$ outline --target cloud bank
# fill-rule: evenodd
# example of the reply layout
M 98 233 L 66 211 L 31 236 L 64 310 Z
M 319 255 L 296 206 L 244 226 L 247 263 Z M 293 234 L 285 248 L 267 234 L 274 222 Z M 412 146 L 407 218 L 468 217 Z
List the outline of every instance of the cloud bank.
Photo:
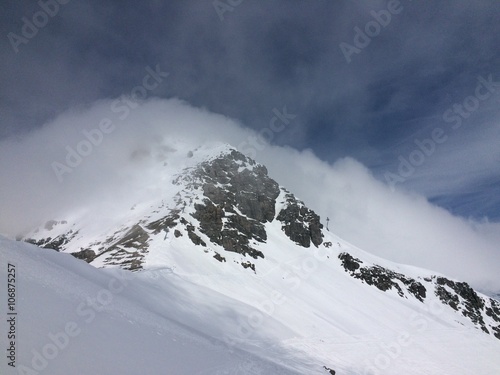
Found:
M 301 149 L 310 148 L 323 160 L 331 162 L 348 155 L 363 163 L 383 182 L 385 172 L 397 170 L 400 156 L 407 157 L 415 148 L 414 140 L 429 136 L 428 130 L 453 125 L 443 120 L 443 114 L 457 103 L 475 107 L 467 98 L 475 93 L 478 77 L 492 76 L 495 82 L 500 82 L 500 24 L 497 19 L 500 9 L 499 0 L 456 0 L 426 1 L 419 0 L 335 1 L 245 1 L 226 12 L 222 21 L 211 0 L 169 1 L 67 1 L 42 29 L 16 52 L 7 37 L 0 38 L 0 138 L 23 134 L 77 105 L 85 105 L 127 93 L 143 79 L 146 67 L 158 64 L 171 75 L 150 94 L 163 98 L 175 97 L 238 120 L 257 131 L 270 122 L 273 108 L 286 108 L 298 117 L 287 127 L 287 131 L 274 134 L 273 143 Z M 449 139 L 399 187 L 414 190 L 458 214 L 500 221 L 500 180 L 497 145 L 500 141 L 499 87 L 466 118 L 461 129 L 448 133 Z M 8 0 L 0 17 L 0 29 L 5 37 L 11 32 L 22 35 L 23 19 L 31 20 L 40 9 L 39 3 Z M 347 59 L 341 47 L 344 43 L 359 49 Z M 357 31 L 371 34 L 369 41 Z M 479 91 L 482 98 L 489 91 Z
M 268 167 L 270 175 L 321 215 L 323 222 L 330 217 L 330 230 L 363 249 L 388 259 L 434 270 L 468 282 L 487 291 L 500 291 L 500 277 L 498 273 L 500 226 L 494 223 L 466 221 L 430 203 L 421 196 L 398 190 L 392 191 L 390 187 L 376 179 L 366 167 L 352 158 L 342 158 L 333 163 L 321 161 L 311 150 L 299 151 L 287 146 L 276 146 L 265 142 L 294 124 L 292 117 L 283 117 L 283 107 L 270 114 L 270 122 L 257 132 L 223 116 L 190 106 L 179 100 L 166 100 L 153 98 L 142 103 L 123 119 L 111 110 L 113 101 L 99 101 L 90 106 L 65 112 L 52 121 L 20 138 L 2 140 L 0 146 L 0 173 L 2 180 L 0 195 L 0 233 L 12 237 L 49 219 L 62 219 L 78 209 L 101 202 L 103 209 L 109 210 L 113 201 L 124 199 L 134 190 L 141 187 L 141 178 L 147 171 L 147 159 L 152 148 L 166 138 L 179 140 L 195 147 L 208 142 L 225 142 L 237 147 Z M 93 130 L 98 129 L 103 120 L 108 120 L 108 133 L 102 133 L 102 137 L 71 171 L 64 174 L 61 182 L 54 169 L 54 162 L 64 163 L 70 149 L 76 150 Z

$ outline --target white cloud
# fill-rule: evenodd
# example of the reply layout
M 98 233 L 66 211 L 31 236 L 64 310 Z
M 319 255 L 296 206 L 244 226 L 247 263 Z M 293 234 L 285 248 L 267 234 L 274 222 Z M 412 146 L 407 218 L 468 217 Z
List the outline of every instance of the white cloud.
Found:
M 363 249 L 385 258 L 434 270 L 467 281 L 485 290 L 497 290 L 500 286 L 500 279 L 497 266 L 500 259 L 500 252 L 497 245 L 500 234 L 500 224 L 470 222 L 454 216 L 447 211 L 431 204 L 422 196 L 396 190 L 393 194 L 389 187 L 374 178 L 364 166 L 350 158 L 341 159 L 333 165 L 329 165 L 317 159 L 309 152 L 301 153 L 282 150 L 276 150 L 274 155 L 269 154 L 266 161 L 271 173 L 283 184 L 293 191 L 322 216 L 323 222 L 327 215 L 330 219 L 330 230 Z M 286 160 L 286 168 L 280 160 Z
M 2 180 L 0 199 L 0 232 L 12 236 L 45 220 L 60 217 L 75 207 L 84 207 L 92 202 L 106 202 L 108 206 L 115 200 L 125 199 L 141 185 L 141 174 L 146 173 L 147 164 L 141 162 L 141 157 L 150 155 L 151 147 L 166 137 L 182 139 L 196 147 L 204 142 L 221 141 L 237 146 L 256 133 L 231 120 L 173 100 L 151 99 L 132 111 L 123 121 L 110 109 L 111 101 L 101 101 L 88 108 L 66 112 L 50 123 L 18 140 L 5 140 L 0 143 L 0 173 Z M 497 248 L 500 232 L 499 224 L 469 222 L 429 203 L 423 197 L 400 191 L 392 192 L 386 185 L 375 179 L 365 167 L 353 159 L 344 158 L 331 165 L 320 160 L 310 151 L 300 152 L 290 148 L 267 145 L 256 152 L 256 159 L 268 167 L 270 175 L 321 215 L 323 221 L 329 216 L 331 230 L 364 250 L 395 261 L 428 268 L 467 281 L 486 290 L 500 290 L 500 276 L 496 270 L 500 260 L 500 252 Z M 96 129 L 103 118 L 111 119 L 115 127 L 70 173 L 65 174 L 63 182 L 59 182 L 51 166 L 54 161 L 64 161 L 67 146 L 74 148 L 85 138 L 82 131 Z

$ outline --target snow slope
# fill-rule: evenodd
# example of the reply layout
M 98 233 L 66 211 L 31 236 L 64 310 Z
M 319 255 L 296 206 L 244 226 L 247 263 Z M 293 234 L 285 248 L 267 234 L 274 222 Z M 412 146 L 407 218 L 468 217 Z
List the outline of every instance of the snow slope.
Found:
M 25 366 L 32 368 L 33 350 L 40 352 L 51 342 L 50 335 L 63 331 L 68 322 L 75 322 L 81 333 L 75 337 L 38 373 L 55 375 L 73 373 L 84 374 L 321 374 L 323 365 L 334 368 L 338 374 L 500 374 L 500 341 L 483 333 L 439 303 L 424 305 L 417 301 L 385 293 L 361 283 L 332 266 L 333 258 L 321 260 L 304 253 L 283 267 L 269 270 L 268 274 L 260 276 L 247 272 L 221 274 L 220 280 L 209 276 L 211 271 L 198 275 L 164 267 L 136 273 L 114 269 L 97 269 L 68 255 L 1 238 L 0 247 L 2 256 L 1 279 L 6 280 L 6 261 L 16 265 L 17 275 L 18 312 L 17 370 Z M 23 374 L 7 367 L 3 356 L 3 374 Z M 342 247 L 354 253 L 361 252 L 338 240 Z M 298 278 L 293 282 L 282 278 L 288 272 Z M 412 269 L 416 275 L 426 271 Z M 2 302 L 7 299 L 2 289 Z M 2 338 L 6 328 L 3 320 Z
M 271 223 L 267 229 L 269 241 L 260 247 L 267 258 L 255 260 L 256 269 L 262 273 L 242 272 L 235 261 L 243 261 L 236 255 L 224 253 L 227 261 L 221 265 L 206 256 L 207 263 L 200 260 L 199 251 L 186 242 L 185 247 L 178 247 L 161 257 L 150 255 L 148 267 L 155 269 L 166 264 L 175 265 L 172 272 L 186 279 L 256 308 L 257 312 L 245 314 L 236 327 L 228 327 L 224 334 L 225 342 L 234 342 L 237 347 L 250 350 L 256 346 L 271 350 L 277 342 L 264 341 L 262 337 L 275 336 L 275 320 L 289 329 L 276 336 L 281 349 L 289 349 L 305 358 L 313 358 L 312 363 L 324 364 L 342 374 L 474 374 L 500 374 L 500 359 L 496 354 L 500 348 L 500 341 L 492 336 L 486 335 L 471 324 L 470 320 L 444 305 L 432 293 L 433 283 L 423 280 L 436 275 L 430 271 L 392 263 L 376 257 L 354 247 L 333 234 L 325 233 L 325 241 L 334 243 L 334 247 L 314 250 L 291 246 L 283 238 L 279 224 Z M 342 269 L 337 255 L 341 250 L 367 261 L 419 279 L 429 290 L 425 304 L 408 295 L 402 298 L 394 291 L 383 292 L 352 277 Z M 152 245 L 151 254 L 159 254 Z M 267 327 L 271 321 L 273 328 Z M 292 250 L 295 256 L 289 257 Z
M 287 206 L 285 189 L 279 186 L 274 219 L 260 223 L 266 234 L 266 241 L 251 239 L 249 243 L 260 257 L 237 251 L 228 251 L 220 244 L 214 243 L 196 216 L 196 206 L 206 202 L 206 185 L 226 191 L 242 177 L 238 175 L 225 185 L 210 178 L 223 172 L 208 165 L 209 175 L 190 174 L 197 165 L 231 153 L 232 147 L 225 145 L 207 145 L 197 148 L 177 140 L 157 150 L 150 150 L 143 175 L 129 178 L 130 186 L 119 194 L 119 199 L 106 199 L 80 208 L 26 236 L 44 244 L 57 240 L 60 251 L 72 253 L 88 248 L 99 255 L 90 262 L 97 269 L 68 255 L 2 239 L 2 278 L 6 279 L 4 262 L 17 263 L 19 275 L 19 311 L 28 318 L 19 323 L 19 363 L 30 365 L 32 349 L 39 350 L 48 342 L 48 333 L 63 329 L 68 320 L 76 321 L 82 332 L 40 373 L 59 374 L 78 367 L 78 374 L 110 373 L 187 374 L 327 374 L 326 366 L 341 374 L 391 375 L 500 374 L 500 340 L 493 335 L 500 322 L 497 302 L 435 272 L 387 261 L 355 247 L 323 228 L 322 244 L 304 247 L 284 234 L 284 221 L 277 220 L 278 213 Z M 113 280 L 124 279 L 127 284 L 90 320 L 86 298 L 105 298 Z M 140 271 L 132 273 L 120 270 L 123 252 L 141 258 Z M 249 221 L 239 205 L 227 209 L 220 221 L 223 228 L 234 215 Z M 253 163 L 236 159 L 236 174 L 257 168 Z M 361 270 L 381 272 L 373 284 L 360 277 Z M 404 280 L 421 286 L 417 294 Z M 167 226 L 150 225 L 167 218 Z M 301 202 L 296 202 L 299 210 L 304 208 Z M 131 230 L 137 234 L 127 240 Z M 133 255 L 141 247 L 142 254 Z
M 16 331 L 16 369 L 8 366 L 6 356 L 2 355 L 0 368 L 2 374 L 49 374 L 53 375 L 138 374 L 246 374 L 252 373 L 297 374 L 284 364 L 279 364 L 227 345 L 215 337 L 240 314 L 250 311 L 249 307 L 202 287 L 194 285 L 172 274 L 147 272 L 136 274 L 120 270 L 99 270 L 71 256 L 0 238 L 1 259 L 0 278 L 7 280 L 7 262 L 16 266 L 17 321 Z M 3 347 L 6 340 L 6 321 L 2 318 L 1 333 Z M 1 300 L 7 301 L 6 288 L 2 287 Z M 51 337 L 58 337 L 60 347 L 55 350 L 54 342 Z M 68 323 L 73 336 L 63 335 Z

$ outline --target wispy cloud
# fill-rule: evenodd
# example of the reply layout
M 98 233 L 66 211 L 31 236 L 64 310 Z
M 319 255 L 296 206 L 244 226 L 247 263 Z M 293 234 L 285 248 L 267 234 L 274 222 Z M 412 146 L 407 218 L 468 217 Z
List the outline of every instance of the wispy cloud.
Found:
M 2 180 L 0 199 L 0 232 L 11 235 L 30 228 L 47 219 L 62 218 L 83 207 L 126 199 L 133 192 L 144 190 L 144 175 L 154 160 L 149 160 L 149 150 L 160 145 L 163 139 L 181 139 L 194 147 L 207 142 L 226 142 L 236 146 L 257 133 L 228 118 L 173 100 L 149 99 L 118 124 L 115 131 L 107 136 L 63 182 L 59 183 L 51 167 L 52 161 L 65 159 L 67 145 L 76 145 L 82 138 L 82 130 L 94 128 L 104 116 L 108 116 L 111 101 L 97 102 L 89 108 L 69 111 L 19 140 L 3 140 L 0 145 L 0 173 Z M 393 192 L 390 187 L 375 178 L 367 168 L 352 158 L 343 158 L 332 164 L 322 161 L 310 150 L 298 151 L 289 147 L 266 145 L 255 154 L 256 159 L 268 166 L 271 176 L 292 191 L 325 219 L 331 218 L 329 229 L 362 248 L 386 258 L 435 270 L 468 281 L 483 289 L 500 290 L 500 278 L 496 269 L 500 258 L 497 246 L 500 229 L 498 224 L 467 221 L 429 203 L 424 197 L 397 190 Z M 135 158 L 140 150 L 145 158 Z

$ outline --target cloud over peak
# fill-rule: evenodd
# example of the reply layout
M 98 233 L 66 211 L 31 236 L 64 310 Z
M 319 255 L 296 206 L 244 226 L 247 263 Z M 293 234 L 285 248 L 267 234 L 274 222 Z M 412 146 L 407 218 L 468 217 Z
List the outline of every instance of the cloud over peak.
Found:
M 496 223 L 468 221 L 432 204 L 422 196 L 398 189 L 394 191 L 386 184 L 377 179 L 367 167 L 350 157 L 342 158 L 333 163 L 322 161 L 310 150 L 299 151 L 290 147 L 273 145 L 265 141 L 273 132 L 277 137 L 283 125 L 292 125 L 293 118 L 280 117 L 271 110 L 269 122 L 259 131 L 250 130 L 235 120 L 194 107 L 175 99 L 168 100 L 152 98 L 142 102 L 123 119 L 111 110 L 114 100 L 102 100 L 86 108 L 67 111 L 21 139 L 4 139 L 0 145 L 0 173 L 2 180 L 0 199 L 0 233 L 12 236 L 32 228 L 49 219 L 61 219 L 80 208 L 99 206 L 98 202 L 125 199 L 132 192 L 144 188 L 144 177 L 153 161 L 156 150 L 175 140 L 194 148 L 207 143 L 225 142 L 237 147 L 268 167 L 270 175 L 321 215 L 323 221 L 330 217 L 330 230 L 363 249 L 388 259 L 431 269 L 470 282 L 485 290 L 500 290 L 500 280 L 496 267 L 500 258 L 497 247 L 499 228 Z M 61 182 L 53 167 L 55 162 L 66 165 L 71 171 L 64 174 Z M 80 156 L 70 166 L 66 160 L 71 150 Z M 106 128 L 100 127 L 104 118 L 112 122 Z M 101 135 L 97 137 L 96 128 L 101 130 Z M 88 134 L 94 134 L 93 142 Z M 277 112 L 283 115 L 282 108 Z

